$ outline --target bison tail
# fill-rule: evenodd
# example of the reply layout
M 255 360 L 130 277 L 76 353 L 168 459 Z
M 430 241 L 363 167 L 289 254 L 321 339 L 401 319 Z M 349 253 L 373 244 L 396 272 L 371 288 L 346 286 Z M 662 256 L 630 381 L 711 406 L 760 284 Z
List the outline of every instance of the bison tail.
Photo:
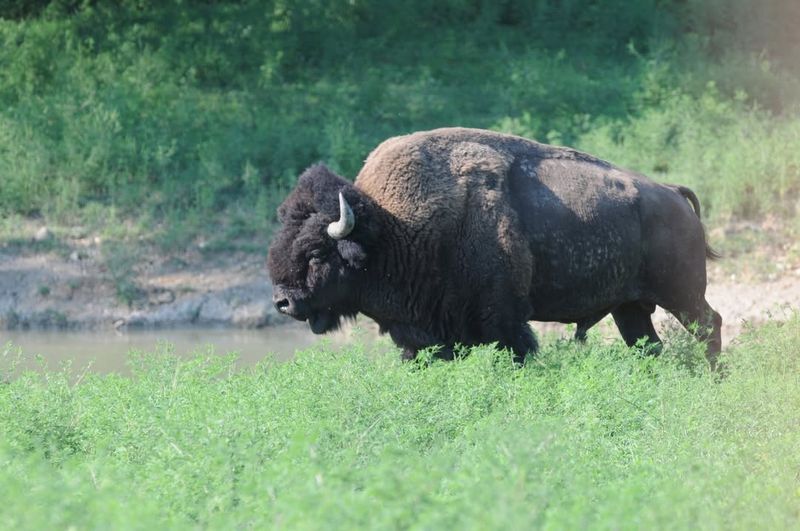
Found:
M 687 187 L 678 185 L 673 187 L 686 199 L 690 202 L 698 218 L 702 218 L 701 213 L 701 205 L 695 193 Z M 722 258 L 721 254 L 713 249 L 707 242 L 707 237 L 705 234 L 705 227 L 704 230 L 704 237 L 706 241 L 706 257 L 710 260 L 716 260 Z
M 706 256 L 708 259 L 713 261 L 716 260 L 723 258 L 723 255 L 714 249 L 707 243 L 706 244 Z

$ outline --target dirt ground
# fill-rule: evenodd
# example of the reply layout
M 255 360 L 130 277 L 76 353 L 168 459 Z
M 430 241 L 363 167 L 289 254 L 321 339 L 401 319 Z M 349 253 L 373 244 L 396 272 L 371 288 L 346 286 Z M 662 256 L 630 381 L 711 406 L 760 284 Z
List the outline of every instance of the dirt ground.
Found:
M 265 272 L 263 256 L 245 253 L 220 254 L 207 256 L 198 248 L 173 257 L 148 252 L 143 260 L 138 252 L 129 257 L 124 279 L 112 271 L 99 243 L 88 238 L 65 241 L 54 250 L 0 246 L 0 328 L 63 328 L 67 329 L 146 328 L 188 326 L 228 326 L 244 328 L 257 328 L 283 321 L 272 308 L 271 289 Z
M 73 329 L 174 327 L 188 325 L 257 328 L 286 322 L 273 310 L 263 254 L 237 253 L 206 255 L 199 246 L 176 256 L 161 256 L 157 252 L 131 255 L 127 282 L 134 287 L 134 295 L 127 300 L 119 295 L 119 280 L 111 271 L 101 243 L 97 238 L 81 234 L 75 238 L 63 238 L 54 246 L 0 244 L 0 328 L 56 328 Z M 726 345 L 740 333 L 745 323 L 757 324 L 769 319 L 784 319 L 794 310 L 800 309 L 800 247 L 790 239 L 775 233 L 779 228 L 750 224 L 729 227 L 711 234 L 713 240 L 722 241 L 727 258 L 709 264 L 708 301 L 724 318 L 723 340 Z M 654 317 L 658 328 L 674 326 L 672 319 L 659 309 Z M 570 331 L 559 325 L 533 323 L 538 331 L 554 331 L 566 334 Z M 369 330 L 371 326 L 361 318 L 360 327 Z

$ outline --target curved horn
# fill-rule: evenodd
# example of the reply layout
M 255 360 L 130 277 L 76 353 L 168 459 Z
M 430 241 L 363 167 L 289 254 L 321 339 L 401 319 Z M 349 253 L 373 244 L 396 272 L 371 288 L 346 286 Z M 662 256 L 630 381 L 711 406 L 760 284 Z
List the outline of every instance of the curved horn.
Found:
M 338 221 L 333 222 L 328 225 L 327 230 L 328 235 L 334 239 L 338 240 L 344 238 L 351 233 L 355 225 L 355 217 L 352 210 L 345 199 L 342 193 L 340 191 L 339 196 L 340 217 Z

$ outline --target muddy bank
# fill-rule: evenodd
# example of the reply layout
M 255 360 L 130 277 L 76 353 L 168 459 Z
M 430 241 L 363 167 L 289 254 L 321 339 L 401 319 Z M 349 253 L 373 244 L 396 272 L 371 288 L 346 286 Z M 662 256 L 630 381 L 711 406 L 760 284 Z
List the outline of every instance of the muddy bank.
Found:
M 207 259 L 201 256 L 184 256 L 179 259 L 148 260 L 131 267 L 129 278 L 115 278 L 97 250 L 87 246 L 78 252 L 37 252 L 0 249 L 0 329 L 91 329 L 116 328 L 159 328 L 191 325 L 248 328 L 258 328 L 285 321 L 273 310 L 271 289 L 263 267 L 263 257 L 244 254 Z M 120 295 L 120 282 L 125 282 L 126 297 Z
M 175 257 L 161 257 L 151 252 L 145 260 L 135 256 L 123 280 L 109 268 L 108 260 L 101 254 L 101 247 L 95 240 L 77 239 L 56 249 L 47 251 L 22 248 L 0 247 L 0 329 L 67 329 L 71 330 L 142 329 L 194 326 L 208 327 L 259 328 L 288 322 L 286 318 L 277 314 L 271 303 L 272 294 L 262 254 L 240 253 L 205 255 L 199 247 Z M 708 301 L 722 314 L 724 321 L 723 337 L 725 345 L 740 332 L 746 323 L 756 324 L 771 319 L 783 319 L 800 304 L 800 257 L 771 256 L 771 261 L 781 263 L 780 274 L 754 275 L 742 274 L 748 267 L 744 261 L 731 274 L 732 266 L 740 264 L 730 261 L 712 264 L 709 269 Z M 567 334 L 569 330 L 559 325 L 533 323 L 536 330 Z M 672 319 L 659 309 L 654 317 L 659 330 L 671 326 Z M 375 328 L 366 318 L 360 318 L 358 326 L 373 333 Z M 120 282 L 133 290 L 126 292 L 128 299 L 120 296 Z

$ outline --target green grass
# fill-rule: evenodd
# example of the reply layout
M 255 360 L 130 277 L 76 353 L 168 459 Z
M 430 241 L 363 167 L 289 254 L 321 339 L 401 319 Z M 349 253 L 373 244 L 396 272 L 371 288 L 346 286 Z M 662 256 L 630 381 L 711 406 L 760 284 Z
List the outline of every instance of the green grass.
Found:
M 0 387 L 0 525 L 4 528 L 199 528 L 278 527 L 294 529 L 344 528 L 495 528 L 712 529 L 797 528 L 800 523 L 800 357 L 800 319 L 795 317 L 785 324 L 771 324 L 750 334 L 725 353 L 726 378 L 709 373 L 696 345 L 681 336 L 671 337 L 661 359 L 644 358 L 618 344 L 554 342 L 522 369 L 514 369 L 507 354 L 476 347 L 468 358 L 451 363 L 403 364 L 385 344 L 367 348 L 356 344 L 339 352 L 324 348 L 299 353 L 293 361 L 235 370 L 233 357 L 207 355 L 183 361 L 169 351 L 131 355 L 131 376 L 59 371 L 13 374 Z

